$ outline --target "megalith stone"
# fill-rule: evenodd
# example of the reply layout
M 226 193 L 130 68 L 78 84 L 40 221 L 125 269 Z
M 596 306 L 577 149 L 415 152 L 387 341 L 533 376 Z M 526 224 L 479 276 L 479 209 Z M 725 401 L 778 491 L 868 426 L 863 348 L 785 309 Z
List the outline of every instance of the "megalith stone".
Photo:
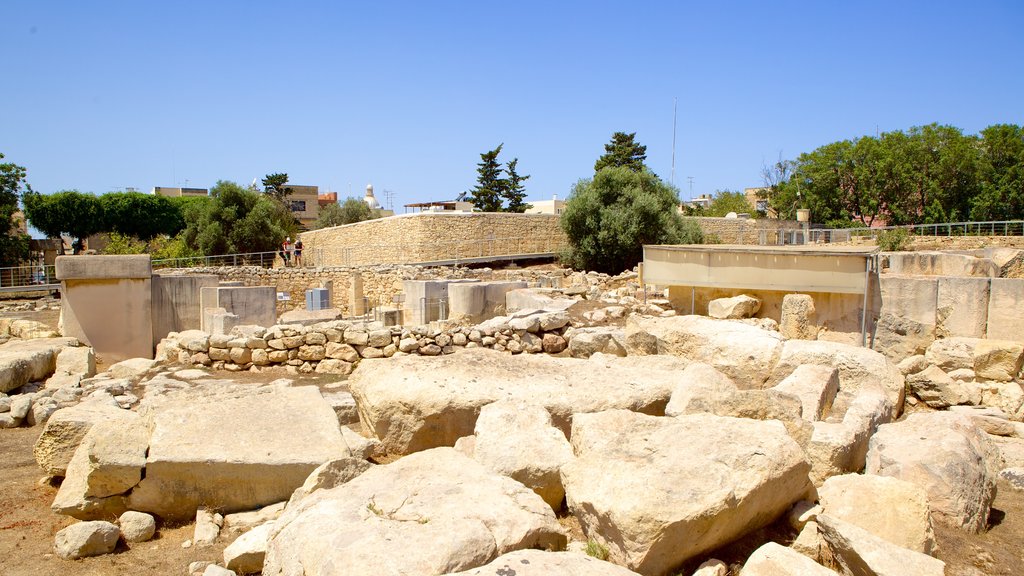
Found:
M 33 448 L 35 459 L 45 473 L 56 476 L 64 476 L 68 465 L 83 438 L 91 427 L 97 422 L 109 420 L 125 423 L 137 418 L 137 414 L 100 402 L 87 402 L 66 408 L 60 409 L 51 415 Z
M 936 550 L 935 539 L 926 493 L 919 486 L 896 478 L 866 474 L 848 474 L 829 478 L 818 490 L 822 513 L 858 526 L 898 546 L 933 556 Z
M 779 328 L 783 336 L 788 339 L 802 339 L 813 340 L 817 338 L 818 328 L 815 323 L 816 313 L 813 298 L 806 294 L 786 294 L 783 298 Z
M 811 559 L 792 549 L 773 542 L 768 542 L 756 550 L 748 558 L 738 576 L 835 576 L 835 572 L 822 566 Z
M 818 528 L 826 555 L 839 566 L 843 574 L 856 574 L 886 576 L 945 576 L 945 563 L 928 555 L 901 547 L 875 535 L 853 524 L 825 515 L 819 515 L 817 519 Z
M 736 319 L 749 318 L 758 312 L 761 306 L 761 300 L 747 295 L 739 295 L 731 298 L 719 298 L 710 301 L 708 307 L 708 316 L 712 318 L 721 319 Z

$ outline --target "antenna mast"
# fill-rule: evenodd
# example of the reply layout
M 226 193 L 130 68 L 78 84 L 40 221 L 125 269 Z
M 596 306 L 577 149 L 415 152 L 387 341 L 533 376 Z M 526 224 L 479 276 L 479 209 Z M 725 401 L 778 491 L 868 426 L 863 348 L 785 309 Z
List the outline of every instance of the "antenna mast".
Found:
M 677 97 L 674 97 L 673 112 L 673 129 L 672 154 L 670 184 L 674 185 L 675 163 L 676 136 L 677 102 Z

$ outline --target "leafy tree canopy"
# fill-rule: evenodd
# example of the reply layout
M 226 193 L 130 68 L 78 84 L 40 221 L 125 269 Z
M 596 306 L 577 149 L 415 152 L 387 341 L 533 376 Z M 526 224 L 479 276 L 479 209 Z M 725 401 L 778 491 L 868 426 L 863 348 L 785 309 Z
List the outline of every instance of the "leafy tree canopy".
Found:
M 367 203 L 361 199 L 350 197 L 340 204 L 332 203 L 321 209 L 318 218 L 312 228 L 316 229 L 344 225 L 372 219 L 377 217 Z
M 268 175 L 261 180 L 264 187 L 264 191 L 279 201 L 283 202 L 294 190 L 287 186 L 288 180 L 288 173 L 274 173 Z
M 695 220 L 682 218 L 678 212 L 678 191 L 646 170 L 638 172 L 626 167 L 610 167 L 600 171 L 591 179 L 580 180 L 574 187 L 566 203 L 560 222 L 570 242 L 570 250 L 562 257 L 575 269 L 596 271 L 616 274 L 633 267 L 642 260 L 642 247 L 646 244 L 666 244 L 701 243 L 704 237 Z
M 609 167 L 624 167 L 637 172 L 648 170 L 645 164 L 646 156 L 646 146 L 638 144 L 635 140 L 636 133 L 615 132 L 612 136 L 612 140 L 604 146 L 605 152 L 595 163 L 594 167 L 595 173 Z
M 29 236 L 20 232 L 15 221 L 15 214 L 18 209 L 19 196 L 24 192 L 31 192 L 31 187 L 25 182 L 26 172 L 25 168 L 12 163 L 6 163 L 0 162 L 0 266 L 14 266 L 27 258 L 29 250 Z M 0 153 L 0 161 L 5 157 Z
M 47 195 L 42 195 L 35 192 L 28 192 L 22 195 L 26 218 L 30 224 L 50 238 L 60 238 L 64 233 L 76 239 L 73 243 L 74 254 L 81 252 L 86 238 L 91 235 L 105 231 L 106 225 L 102 204 L 99 198 L 91 194 L 82 193 L 76 190 L 66 190 Z
M 232 182 L 218 181 L 211 190 L 211 199 L 207 202 L 187 204 L 184 215 L 186 227 L 181 237 L 187 247 L 206 255 L 276 251 L 286 236 L 294 236 L 296 232 L 293 216 L 283 204 L 267 196 L 250 190 Z
M 745 194 L 739 191 L 721 190 L 716 191 L 708 208 L 704 211 L 704 215 L 715 217 L 723 217 L 727 215 L 731 212 L 738 214 L 745 213 L 756 217 L 757 213 L 750 204 Z
M 105 222 L 104 230 L 146 241 L 160 235 L 174 236 L 185 228 L 185 222 L 179 206 L 166 197 L 135 192 L 109 193 L 99 197 Z

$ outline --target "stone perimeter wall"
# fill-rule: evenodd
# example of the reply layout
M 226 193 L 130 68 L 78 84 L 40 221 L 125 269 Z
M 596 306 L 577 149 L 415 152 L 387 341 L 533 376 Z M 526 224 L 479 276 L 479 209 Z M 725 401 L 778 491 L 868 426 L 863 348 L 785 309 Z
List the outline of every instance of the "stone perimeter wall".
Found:
M 705 235 L 715 235 L 720 242 L 726 244 L 767 245 L 780 245 L 779 232 L 799 232 L 804 230 L 803 225 L 797 221 L 770 219 L 757 219 L 752 222 L 746 219 L 714 217 L 695 217 Z
M 477 258 L 489 256 L 542 253 L 557 253 L 568 244 L 559 224 L 559 216 L 542 214 L 483 213 L 416 213 L 400 215 L 302 233 L 305 264 L 316 266 L 362 266 L 384 264 L 405 264 Z

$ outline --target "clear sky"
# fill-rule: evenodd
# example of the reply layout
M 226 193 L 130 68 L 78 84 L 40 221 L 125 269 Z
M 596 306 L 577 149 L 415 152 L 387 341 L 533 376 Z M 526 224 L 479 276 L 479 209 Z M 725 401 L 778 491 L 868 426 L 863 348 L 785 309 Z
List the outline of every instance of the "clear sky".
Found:
M 248 183 L 271 172 L 287 172 L 292 182 L 359 197 L 370 182 L 382 202 L 390 189 L 396 211 L 409 202 L 450 199 L 473 186 L 479 154 L 504 142 L 503 161 L 518 156 L 530 200 L 567 196 L 577 179 L 591 176 L 593 164 L 614 131 L 634 132 L 648 148 L 648 165 L 666 180 L 672 175 L 673 101 L 678 99 L 675 181 L 683 198 L 702 193 L 760 185 L 762 165 L 838 140 L 935 122 L 953 125 L 971 134 L 993 123 L 1024 124 L 1024 1 L 664 2 L 269 2 L 247 1 L 97 2 L 4 0 L 0 13 L 0 58 L 4 86 L 0 93 L 0 153 L 28 169 L 28 183 L 44 194 L 70 188 L 99 194 L 131 187 L 146 191 L 155 186 L 211 187 L 219 179 Z

